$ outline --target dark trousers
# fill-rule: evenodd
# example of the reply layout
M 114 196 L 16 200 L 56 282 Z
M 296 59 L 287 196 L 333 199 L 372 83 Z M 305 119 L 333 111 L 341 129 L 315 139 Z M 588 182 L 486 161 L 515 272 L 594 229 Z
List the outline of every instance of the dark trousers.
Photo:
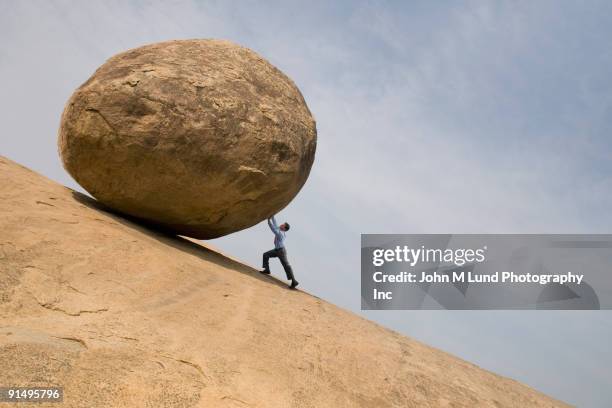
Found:
M 269 259 L 271 258 L 278 257 L 285 271 L 288 280 L 294 280 L 294 277 L 291 265 L 289 263 L 287 258 L 287 254 L 285 248 L 276 248 L 263 253 L 263 268 L 269 271 Z

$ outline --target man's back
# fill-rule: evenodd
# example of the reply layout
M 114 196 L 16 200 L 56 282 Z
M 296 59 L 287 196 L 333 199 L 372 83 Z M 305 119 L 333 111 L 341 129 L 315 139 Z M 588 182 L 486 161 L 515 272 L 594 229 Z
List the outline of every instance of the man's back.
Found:
M 274 240 L 274 244 L 276 249 L 285 247 L 285 240 L 286 236 L 284 230 L 283 232 L 277 224 L 274 216 L 272 216 L 272 217 L 268 219 L 268 224 L 275 236 Z

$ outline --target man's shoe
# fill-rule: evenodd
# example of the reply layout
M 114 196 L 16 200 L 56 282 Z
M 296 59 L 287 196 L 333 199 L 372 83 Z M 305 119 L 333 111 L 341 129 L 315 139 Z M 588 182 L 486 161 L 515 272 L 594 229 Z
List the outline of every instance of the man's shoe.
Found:
M 268 275 L 269 273 L 270 275 L 270 270 L 268 269 L 264 269 L 260 271 L 260 273 Z
M 297 280 L 293 279 L 290 286 L 291 289 L 295 289 L 299 284 L 299 282 Z

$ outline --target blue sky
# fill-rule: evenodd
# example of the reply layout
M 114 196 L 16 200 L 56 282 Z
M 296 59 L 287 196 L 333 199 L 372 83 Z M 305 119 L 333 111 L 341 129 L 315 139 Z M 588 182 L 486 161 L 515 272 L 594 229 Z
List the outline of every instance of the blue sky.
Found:
M 61 111 L 70 94 L 112 54 L 147 43 L 178 38 L 227 38 L 257 51 L 295 80 L 317 120 L 319 135 L 317 155 L 311 176 L 301 193 L 278 217 L 293 224 L 287 243 L 290 258 L 303 288 L 330 301 L 488 369 L 519 380 L 567 402 L 590 407 L 611 407 L 612 327 L 611 312 L 360 312 L 359 246 L 361 233 L 610 233 L 612 224 L 612 46 L 612 1 L 540 1 L 276 2 L 114 1 L 0 1 L 0 153 L 73 188 L 79 188 L 63 170 L 56 152 L 56 135 Z M 255 266 L 273 238 L 263 224 L 212 242 L 215 246 Z M 272 264 L 273 272 L 283 276 L 279 264 Z

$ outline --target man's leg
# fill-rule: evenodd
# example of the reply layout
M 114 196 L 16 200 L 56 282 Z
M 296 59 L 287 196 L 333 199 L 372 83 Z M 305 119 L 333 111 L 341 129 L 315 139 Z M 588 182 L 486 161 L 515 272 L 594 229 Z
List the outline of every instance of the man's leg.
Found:
M 291 288 L 295 288 L 298 284 L 298 283 L 293 274 L 293 271 L 291 266 L 287 258 L 287 254 L 285 249 L 284 248 L 280 248 L 278 252 L 278 256 L 281 263 L 285 271 L 287 278 L 287 279 L 292 281 L 291 286 Z
M 265 274 L 269 274 L 270 273 L 269 264 L 269 258 L 278 256 L 276 248 L 268 251 L 263 254 L 263 259 L 262 263 L 263 271 L 260 271 Z

